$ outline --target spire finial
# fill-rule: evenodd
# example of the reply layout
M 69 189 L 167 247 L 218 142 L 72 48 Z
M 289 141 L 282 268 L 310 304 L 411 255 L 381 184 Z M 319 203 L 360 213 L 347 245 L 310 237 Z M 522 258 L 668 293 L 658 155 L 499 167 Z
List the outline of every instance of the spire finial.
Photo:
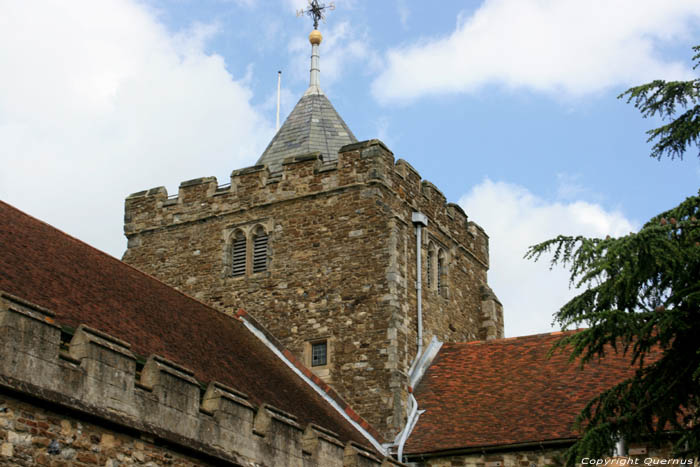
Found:
M 335 6 L 333 2 L 329 3 L 328 5 L 324 4 L 319 4 L 318 0 L 308 0 L 309 7 L 305 10 L 301 9 L 297 11 L 297 16 L 301 16 L 306 15 L 313 17 L 314 25 L 314 30 L 318 29 L 319 20 L 323 20 L 325 23 L 325 17 L 324 10 L 334 10 Z
M 312 46 L 311 66 L 310 75 L 310 85 L 309 90 L 320 91 L 320 81 L 319 77 L 320 73 L 319 62 L 319 46 L 322 41 L 322 36 L 318 28 L 318 24 L 321 19 L 325 21 L 324 10 L 334 10 L 335 6 L 333 2 L 326 4 L 319 4 L 318 0 L 308 0 L 309 7 L 305 10 L 303 9 L 297 11 L 297 16 L 307 15 L 312 17 L 314 22 L 314 29 L 309 36 L 309 40 Z

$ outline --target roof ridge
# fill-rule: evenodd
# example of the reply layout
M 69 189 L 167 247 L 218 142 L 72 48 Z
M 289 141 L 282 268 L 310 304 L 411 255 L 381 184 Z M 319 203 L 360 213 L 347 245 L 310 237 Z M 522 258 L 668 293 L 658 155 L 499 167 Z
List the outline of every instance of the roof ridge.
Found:
M 577 333 L 587 328 L 577 328 L 570 330 L 554 331 L 543 333 L 509 337 L 486 340 L 479 340 L 464 342 L 445 343 L 444 345 L 449 346 L 485 345 L 494 345 L 502 343 L 508 343 L 520 340 L 539 338 L 558 336 L 562 336 Z

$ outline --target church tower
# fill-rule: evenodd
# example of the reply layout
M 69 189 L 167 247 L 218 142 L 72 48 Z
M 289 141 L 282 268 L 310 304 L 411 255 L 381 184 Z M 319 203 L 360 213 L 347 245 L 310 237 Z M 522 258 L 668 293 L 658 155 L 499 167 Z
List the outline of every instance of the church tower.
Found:
M 320 88 L 319 55 L 322 34 L 316 29 L 308 36 L 312 47 L 310 85 L 254 166 L 232 171 L 230 182 L 220 186 L 214 176 L 185 181 L 171 197 L 163 186 L 132 194 L 125 201 L 126 262 L 233 316 L 242 308 L 249 313 L 320 378 L 329 384 L 359 413 L 390 441 L 403 429 L 410 397 L 411 374 L 433 338 L 446 343 L 503 337 L 503 309 L 487 285 L 488 235 L 455 204 L 446 202 L 444 195 L 404 160 L 395 160 L 393 153 L 379 140 L 359 142 Z

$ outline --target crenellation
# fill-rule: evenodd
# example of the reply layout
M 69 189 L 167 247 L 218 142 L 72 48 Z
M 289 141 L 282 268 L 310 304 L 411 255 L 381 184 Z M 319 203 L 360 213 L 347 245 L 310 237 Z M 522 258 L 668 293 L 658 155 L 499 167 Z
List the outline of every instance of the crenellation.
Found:
M 218 184 L 216 177 L 203 177 L 186 181 L 180 183 L 177 199 L 177 204 L 195 204 L 212 197 L 216 191 Z
M 130 433 L 140 433 L 141 442 L 135 442 L 136 460 L 143 462 L 144 443 L 167 444 L 188 453 L 197 452 L 221 465 L 250 465 L 254 464 L 301 466 L 343 466 L 350 452 L 366 457 L 373 456 L 365 447 L 351 443 L 343 445 L 332 431 L 312 425 L 302 428 L 292 415 L 270 405 L 253 406 L 246 395 L 216 382 L 210 382 L 202 397 L 201 387 L 191 370 L 156 355 L 149 356 L 137 382 L 136 359 L 128 344 L 105 333 L 83 325 L 79 326 L 69 344 L 68 354 L 74 363 L 68 362 L 59 356 L 61 328 L 52 321 L 53 313 L 7 294 L 0 294 L 0 392 L 3 396 L 2 404 L 21 404 L 5 394 L 7 389 L 22 391 L 29 399 L 34 397 L 62 411 L 69 409 L 78 416 L 82 415 L 107 423 L 96 438 L 105 451 L 90 447 L 90 443 L 80 444 L 71 427 L 78 422 L 62 421 L 59 427 L 61 434 L 66 434 L 66 459 L 109 466 L 117 454 L 113 447 L 128 441 L 124 434 L 108 431 L 117 426 L 128 427 Z M 47 443 L 39 443 L 38 439 L 49 435 L 27 433 L 27 443 L 15 436 L 8 438 L 13 450 L 6 449 L 5 456 L 21 453 L 28 459 L 46 458 Z M 375 457 L 372 466 L 384 465 L 382 459 Z M 40 409 L 24 405 L 23 413 Z
M 68 354 L 80 367 L 85 373 L 86 379 L 82 387 L 85 400 L 91 403 L 103 404 L 108 409 L 135 415 L 134 396 L 134 391 L 136 367 L 136 357 L 130 350 L 130 345 L 106 334 L 81 324 L 75 332 L 70 342 Z
M 446 205 L 446 197 L 435 185 L 430 182 L 426 180 L 421 180 L 421 191 L 424 195 L 428 199 L 436 204 L 436 206 Z
M 409 163 L 403 159 L 397 159 L 395 163 L 397 173 L 401 178 L 405 179 L 409 177 L 413 177 L 415 179 L 420 180 L 420 175 L 418 171 Z

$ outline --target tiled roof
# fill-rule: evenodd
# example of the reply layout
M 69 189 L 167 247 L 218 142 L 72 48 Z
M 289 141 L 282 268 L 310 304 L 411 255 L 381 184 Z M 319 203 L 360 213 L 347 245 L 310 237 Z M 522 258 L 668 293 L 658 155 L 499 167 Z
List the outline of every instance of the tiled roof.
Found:
M 325 95 L 318 86 L 311 86 L 301 98 L 270 143 L 256 164 L 260 165 L 265 164 L 273 171 L 278 171 L 281 167 L 282 162 L 288 157 L 304 155 L 314 152 L 320 152 L 324 161 L 330 161 L 337 160 L 338 151 L 342 146 L 357 142 L 356 138 Z
M 0 201 L 0 290 L 54 311 L 57 324 L 76 328 L 83 323 L 130 343 L 135 354 L 143 356 L 158 354 L 192 370 L 200 382 L 218 381 L 248 395 L 253 404 L 267 403 L 295 415 L 300 424 L 314 423 L 337 433 L 343 441 L 354 441 L 368 447 L 367 439 L 277 357 L 237 319 L 227 316 L 187 296 L 120 261 Z M 357 422 L 369 428 L 351 409 L 346 408 L 347 414 Z
M 452 450 L 572 439 L 578 436 L 571 428 L 575 418 L 589 400 L 601 392 L 633 374 L 629 358 L 611 350 L 602 361 L 588 364 L 581 371 L 580 364 L 568 362 L 568 352 L 557 351 L 549 359 L 546 354 L 564 333 L 555 333 L 471 343 L 444 344 L 414 393 L 420 409 L 425 409 L 406 444 L 406 452 L 415 454 Z

